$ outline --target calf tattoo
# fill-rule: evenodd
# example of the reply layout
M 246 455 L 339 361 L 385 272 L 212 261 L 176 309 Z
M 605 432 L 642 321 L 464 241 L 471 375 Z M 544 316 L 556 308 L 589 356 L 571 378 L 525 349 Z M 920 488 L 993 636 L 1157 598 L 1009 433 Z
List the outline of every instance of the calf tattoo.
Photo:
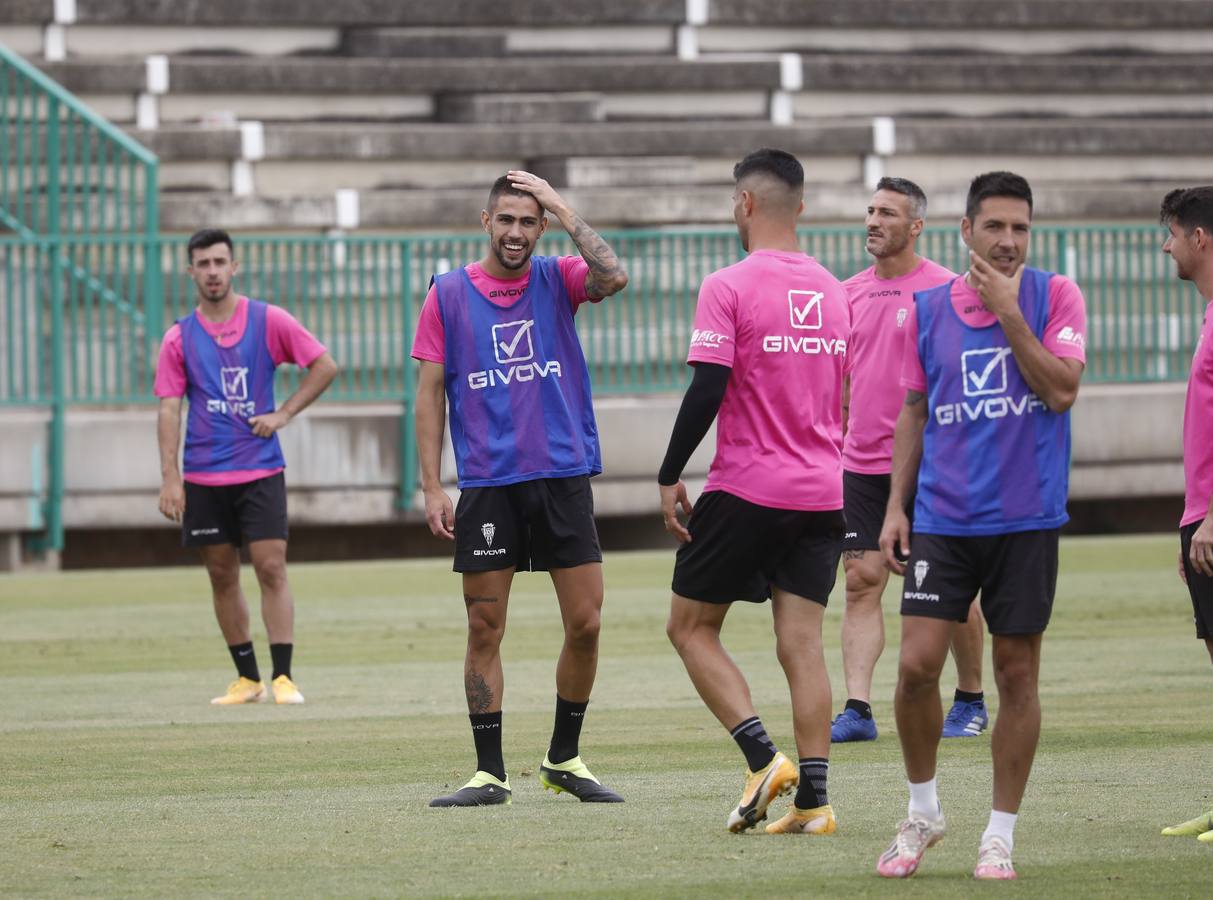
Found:
M 488 712 L 493 702 L 493 694 L 483 675 L 473 670 L 468 670 L 465 676 L 465 692 L 470 713 L 477 714 Z

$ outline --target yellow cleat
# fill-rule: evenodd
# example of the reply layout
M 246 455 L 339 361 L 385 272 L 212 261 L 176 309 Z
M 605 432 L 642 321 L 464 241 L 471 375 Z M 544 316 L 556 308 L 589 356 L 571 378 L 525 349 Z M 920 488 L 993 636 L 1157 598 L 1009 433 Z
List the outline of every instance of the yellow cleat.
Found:
M 826 835 L 835 834 L 837 823 L 831 806 L 829 804 L 809 810 L 801 810 L 794 805 L 786 815 L 777 821 L 766 826 L 765 831 L 769 834 L 805 834 Z
M 757 772 L 748 772 L 741 802 L 728 816 L 727 825 L 729 832 L 737 833 L 747 830 L 766 818 L 767 807 L 776 797 L 790 792 L 797 786 L 799 778 L 799 768 L 781 752 L 777 752 L 769 764 Z
M 261 702 L 266 698 L 266 692 L 265 685 L 260 681 L 254 681 L 242 676 L 230 684 L 224 694 L 214 698 L 210 701 L 212 705 L 232 705 Z
M 272 690 L 276 704 L 301 704 L 305 702 L 302 694 L 288 676 L 280 675 L 272 681 Z
M 1213 829 L 1211 829 L 1198 836 L 1197 840 L 1203 843 L 1213 844 Z
M 1198 837 L 1213 843 L 1213 837 L 1205 838 L 1206 833 L 1213 832 L 1213 811 L 1209 811 L 1200 816 L 1182 823 L 1162 829 L 1161 834 L 1167 836 Z

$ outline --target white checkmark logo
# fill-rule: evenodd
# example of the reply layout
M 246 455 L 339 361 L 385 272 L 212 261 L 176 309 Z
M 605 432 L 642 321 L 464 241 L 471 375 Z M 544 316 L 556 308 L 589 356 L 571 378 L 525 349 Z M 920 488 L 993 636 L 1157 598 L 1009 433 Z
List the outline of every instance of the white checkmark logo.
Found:
M 1001 393 L 1006 390 L 1006 378 L 1005 359 L 1013 351 L 1008 347 L 991 349 L 966 351 L 962 356 L 962 369 L 964 373 L 964 392 L 966 396 L 974 396 Z M 1001 377 L 990 382 L 996 370 L 1001 373 Z
M 804 329 L 820 329 L 822 325 L 821 301 L 823 297 L 822 292 L 790 290 L 788 294 L 791 324 L 793 328 Z
M 528 334 L 534 324 L 534 320 L 522 320 L 493 326 L 494 351 L 497 361 L 501 363 L 525 361 L 533 357 L 533 348 Z M 501 340 L 502 332 L 513 327 L 519 328 L 509 340 Z M 520 351 L 519 347 L 524 337 L 528 338 L 525 350 Z

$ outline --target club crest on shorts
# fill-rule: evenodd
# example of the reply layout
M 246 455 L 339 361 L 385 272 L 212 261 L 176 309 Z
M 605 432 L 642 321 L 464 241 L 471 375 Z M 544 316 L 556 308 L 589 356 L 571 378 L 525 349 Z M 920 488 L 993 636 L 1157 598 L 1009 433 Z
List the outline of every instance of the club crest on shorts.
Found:
M 482 523 L 481 532 L 486 542 L 486 545 L 491 548 L 495 534 L 495 524 L 491 522 Z
M 921 589 L 924 580 L 929 570 L 929 563 L 925 560 L 919 560 L 915 562 L 914 571 L 914 575 L 917 589 Z

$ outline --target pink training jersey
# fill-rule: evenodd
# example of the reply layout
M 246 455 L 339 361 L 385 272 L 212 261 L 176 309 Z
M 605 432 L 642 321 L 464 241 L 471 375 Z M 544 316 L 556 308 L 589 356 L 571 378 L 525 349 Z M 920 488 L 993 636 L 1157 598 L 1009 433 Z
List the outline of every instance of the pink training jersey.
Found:
M 889 474 L 891 469 L 894 426 L 905 394 L 896 388 L 900 373 L 905 324 L 914 305 L 913 294 L 957 277 L 952 271 L 924 257 L 911 272 L 897 278 L 880 279 L 874 265 L 844 282 L 851 308 L 852 336 L 848 346 L 846 370 L 850 378 L 850 406 L 843 452 L 843 467 L 848 471 L 866 474 Z
M 717 446 L 704 491 L 724 490 L 752 503 L 773 508 L 801 510 L 835 510 L 843 508 L 841 397 L 844 361 L 851 332 L 851 314 L 842 284 L 813 258 L 797 253 L 758 249 L 740 262 L 709 275 L 701 286 L 687 362 L 714 363 L 733 369 L 717 418 Z
M 436 290 L 432 284 L 423 303 L 411 354 L 413 358 L 438 363 L 445 363 L 445 328 L 439 311 Z M 530 279 L 530 268 L 519 278 L 503 280 L 492 277 L 476 262 L 465 267 L 475 289 L 492 303 L 501 307 L 511 306 L 525 291 Z M 589 270 L 588 264 L 581 256 L 558 258 L 561 275 L 575 312 L 583 302 L 597 302 L 586 293 L 585 283 Z
M 1042 343 L 1045 349 L 1058 358 L 1076 359 L 1085 364 L 1085 342 L 1086 320 L 1085 305 L 1080 289 L 1070 278 L 1055 274 L 1050 280 L 1048 297 L 1049 311 Z M 997 317 L 986 309 L 977 292 L 971 288 L 962 276 L 953 281 L 951 296 L 952 308 L 964 324 L 973 328 L 982 328 L 997 324 Z M 918 328 L 915 308 L 912 304 L 906 321 L 900 383 L 905 390 L 923 391 L 927 390 L 927 381 L 917 349 L 918 341 Z
M 266 305 L 266 341 L 274 364 L 292 363 L 306 368 L 326 352 L 326 348 L 283 308 Z M 157 397 L 185 397 L 187 382 L 180 326 L 174 323 L 165 334 L 160 350 L 153 391 Z M 238 343 L 244 335 L 248 320 L 247 298 L 240 295 L 233 315 L 223 322 L 212 322 L 195 310 L 194 314 L 204 330 L 222 347 L 229 347 Z M 244 483 L 281 472 L 281 467 L 275 469 L 185 473 L 184 480 L 197 484 L 215 486 Z
M 1180 527 L 1201 521 L 1208 515 L 1210 500 L 1213 495 L 1213 316 L 1209 315 L 1213 307 L 1212 301 L 1206 308 L 1201 333 L 1192 361 L 1186 396 L 1183 429 L 1183 451 L 1185 478 L 1185 505 Z

